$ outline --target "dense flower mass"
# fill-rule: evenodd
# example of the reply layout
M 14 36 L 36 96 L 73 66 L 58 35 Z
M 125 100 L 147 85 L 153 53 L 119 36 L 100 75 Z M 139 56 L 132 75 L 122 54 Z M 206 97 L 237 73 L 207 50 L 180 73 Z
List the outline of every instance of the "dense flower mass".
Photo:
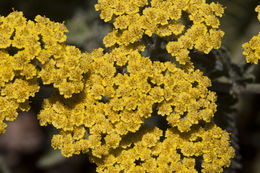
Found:
M 55 89 L 50 97 L 45 99 L 38 117 L 41 126 L 52 125 L 59 131 L 52 137 L 52 147 L 60 150 L 64 156 L 69 157 L 75 154 L 85 153 L 89 154 L 91 161 L 97 164 L 97 172 L 208 172 L 222 172 L 224 167 L 230 166 L 230 158 L 234 157 L 234 150 L 230 145 L 229 134 L 214 124 L 212 120 L 216 111 L 216 94 L 208 89 L 212 82 L 199 69 L 195 70 L 190 60 L 189 54 L 192 49 L 207 53 L 220 47 L 223 32 L 218 29 L 219 22 L 217 17 L 221 17 L 223 13 L 223 6 L 215 3 L 207 4 L 205 0 L 127 0 L 99 0 L 95 8 L 101 12 L 100 17 L 106 22 L 113 22 L 114 30 L 104 38 L 104 44 L 108 48 L 108 52 L 100 48 L 94 50 L 90 53 L 81 53 L 79 49 L 74 46 L 64 44 L 66 28 L 63 24 L 53 22 L 44 17 L 36 16 L 35 21 L 26 20 L 20 12 L 13 12 L 9 16 L 0 18 L 0 111 L 0 134 L 6 127 L 5 121 L 11 121 L 16 118 L 18 109 L 25 111 L 30 109 L 29 104 L 29 97 L 33 97 L 42 84 L 52 84 Z M 160 59 L 162 56 L 155 58 L 158 54 L 144 56 L 144 52 L 147 47 L 144 37 L 154 38 L 154 34 L 164 40 L 164 50 L 179 62 L 174 64 L 174 60 Z M 163 127 L 158 122 L 162 121 Z
M 94 156 L 101 157 L 105 152 L 100 153 L 95 150 L 108 150 L 112 148 L 117 148 L 122 137 L 129 132 L 136 132 L 143 123 L 145 118 L 150 118 L 154 112 L 165 117 L 172 127 L 176 127 L 182 132 L 189 131 L 191 126 L 199 123 L 200 119 L 206 122 L 210 122 L 216 110 L 215 94 L 206 88 L 211 85 L 210 80 L 197 70 L 186 73 L 172 63 L 168 62 L 153 62 L 148 58 L 142 57 L 138 51 L 125 48 L 116 48 L 110 53 L 103 54 L 101 49 L 95 50 L 86 57 L 90 59 L 88 68 L 90 71 L 87 76 L 84 91 L 74 98 L 58 100 L 57 94 L 47 99 L 39 116 L 42 126 L 48 123 L 52 124 L 57 128 L 62 130 L 62 134 L 67 133 L 71 133 L 71 144 L 75 141 L 82 139 L 85 141 L 85 134 L 79 138 L 73 139 L 73 135 L 79 128 L 85 132 L 89 132 L 88 140 Z M 66 149 L 66 145 L 61 142 L 61 146 L 55 146 L 62 149 Z M 74 100 L 80 100 L 79 104 L 73 105 Z M 102 145 L 101 140 L 109 141 Z M 110 141 L 113 137 L 117 141 Z M 73 152 L 66 155 L 70 156 Z M 93 142 L 92 140 L 101 142 Z M 191 84 L 196 83 L 196 86 Z
M 258 60 L 260 59 L 260 34 L 259 32 L 257 36 L 253 36 L 253 37 L 249 42 L 245 43 L 242 46 L 244 50 L 242 54 L 246 56 L 246 60 L 249 64 L 250 63 L 258 64 Z M 260 22 L 260 5 L 258 5 L 255 10 L 258 14 L 258 19 Z
M 65 97 L 71 97 L 73 93 L 78 93 L 83 89 L 82 74 L 88 71 L 84 64 L 84 56 L 76 47 L 63 44 L 66 39 L 64 32 L 68 32 L 64 24 L 56 23 L 51 21 L 47 18 L 39 16 L 39 15 L 35 17 L 35 21 L 28 20 L 24 17 L 22 12 L 14 11 L 6 17 L 0 16 L 0 90 L 1 94 L 0 99 L 1 104 L 0 123 L 0 134 L 4 132 L 6 125 L 3 121 L 13 121 L 17 116 L 17 110 L 29 110 L 29 97 L 33 97 L 39 90 L 39 77 L 43 82 L 45 84 L 53 84 L 60 92 Z
M 162 135 L 162 131 L 157 128 L 148 128 L 140 129 L 134 137 L 132 134 L 123 138 L 120 148 L 112 150 L 109 155 L 100 160 L 96 158 L 91 158 L 98 166 L 97 172 L 145 172 L 149 173 L 162 172 L 175 172 L 179 173 L 188 172 L 195 173 L 198 171 L 195 167 L 197 161 L 204 161 L 201 165 L 201 172 L 206 173 L 219 172 L 223 171 L 223 166 L 228 166 L 230 163 L 229 156 L 234 154 L 233 148 L 229 146 L 228 140 L 229 136 L 228 133 L 223 131 L 217 126 L 209 123 L 205 128 L 199 127 L 201 128 L 196 127 L 190 132 L 183 134 L 173 128 L 167 129 L 165 136 L 166 137 L 163 141 L 159 140 Z
M 63 155 L 68 157 L 81 152 L 90 154 L 92 161 L 98 165 L 98 172 L 142 171 L 140 172 L 183 170 L 196 172 L 194 165 L 196 159 L 192 156 L 203 156 L 204 161 L 202 165 L 203 172 L 221 171 L 222 167 L 230 164 L 229 158 L 234 156 L 234 149 L 229 146 L 229 140 L 228 133 L 210 123 L 216 109 L 215 94 L 207 89 L 211 81 L 198 70 L 185 72 L 170 62 L 151 61 L 148 57 L 142 57 L 138 51 L 127 47 L 114 48 L 110 53 L 103 54 L 103 49 L 97 49 L 87 55 L 89 72 L 86 76 L 84 89 L 82 93 L 76 95 L 69 99 L 65 99 L 56 93 L 52 97 L 45 99 L 42 110 L 38 117 L 42 125 L 52 124 L 55 128 L 60 129 L 60 133 L 53 136 L 52 145 L 55 149 L 60 149 Z M 166 132 L 163 137 L 163 131 L 156 127 L 151 128 L 144 125 L 144 120 L 155 115 L 165 117 L 171 127 Z M 207 124 L 205 128 L 198 125 L 201 120 Z M 223 149 L 214 150 L 212 149 L 220 147 Z M 161 137 L 167 138 L 161 142 Z M 197 141 L 197 137 L 203 139 Z M 138 160 L 142 163 L 137 165 Z M 185 159 L 181 158 L 183 153 Z
M 204 0 L 137 0 L 98 0 L 98 4 L 95 6 L 97 10 L 101 11 L 100 17 L 106 22 L 112 22 L 114 26 L 114 30 L 104 37 L 104 44 L 108 47 L 119 45 L 124 45 L 135 44 L 142 41 L 140 39 L 146 35 L 150 37 L 156 35 L 165 39 L 167 43 L 166 48 L 171 55 L 176 57 L 176 59 L 180 64 L 184 64 L 190 61 L 189 52 L 194 48 L 207 54 L 213 49 L 218 49 L 221 44 L 221 39 L 225 33 L 218 29 L 220 23 L 218 17 L 222 17 L 225 9 L 219 4 L 213 2 L 209 4 Z

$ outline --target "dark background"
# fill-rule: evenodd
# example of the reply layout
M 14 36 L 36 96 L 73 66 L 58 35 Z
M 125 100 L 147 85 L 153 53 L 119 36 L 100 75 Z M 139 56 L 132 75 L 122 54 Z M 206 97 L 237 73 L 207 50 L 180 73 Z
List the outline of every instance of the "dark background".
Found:
M 74 156 L 70 158 L 65 158 L 60 155 L 59 151 L 54 151 L 50 145 L 51 136 L 56 131 L 51 127 L 40 127 L 36 116 L 39 111 L 43 95 L 38 93 L 35 99 L 33 99 L 32 110 L 26 113 L 22 113 L 15 122 L 8 123 L 7 131 L 4 135 L 0 136 L 0 173 L 20 173 L 41 172 L 48 173 L 91 172 L 95 172 L 95 165 L 90 164 L 86 155 Z M 94 48 L 103 47 L 102 43 L 102 39 L 107 32 L 111 29 L 111 25 L 105 23 L 99 19 L 98 14 L 93 7 L 97 0 L 26 0 L 0 0 L 0 15 L 5 16 L 14 10 L 23 11 L 26 18 L 33 20 L 35 16 L 39 14 L 47 17 L 54 21 L 60 22 L 64 21 L 69 30 L 67 43 L 75 45 L 83 51 L 90 51 Z M 237 151 L 236 157 L 232 162 L 233 169 L 228 169 L 224 172 L 260 173 L 260 96 L 260 87 L 253 90 L 245 90 L 237 95 L 236 101 L 233 105 L 232 112 L 233 123 L 236 126 L 228 127 L 231 125 L 222 125 L 222 128 L 226 129 L 236 135 L 237 139 L 232 142 Z M 223 41 L 223 45 L 229 53 L 232 63 L 240 65 L 245 63 L 245 58 L 242 54 L 241 44 L 250 40 L 252 36 L 257 34 L 260 30 L 260 23 L 257 19 L 254 9 L 259 2 L 256 0 L 220 0 L 219 2 L 226 7 L 225 14 L 221 20 L 221 27 L 225 34 Z M 218 101 L 218 111 L 217 116 L 221 116 L 221 111 L 224 111 L 225 105 L 229 105 L 223 101 L 227 95 L 223 94 L 221 90 Z M 255 75 L 254 83 L 260 83 L 260 70 L 259 65 L 252 65 L 250 73 Z M 221 125 L 221 121 L 216 117 L 216 121 Z

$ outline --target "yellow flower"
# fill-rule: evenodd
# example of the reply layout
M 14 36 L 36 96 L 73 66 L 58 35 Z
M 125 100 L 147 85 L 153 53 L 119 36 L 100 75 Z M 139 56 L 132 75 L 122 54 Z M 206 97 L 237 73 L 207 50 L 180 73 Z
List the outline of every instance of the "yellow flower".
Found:
M 106 22 L 111 21 L 115 28 L 105 37 L 103 41 L 109 53 L 100 48 L 88 53 L 81 53 L 79 49 L 74 46 L 64 44 L 67 30 L 64 24 L 57 23 L 39 15 L 35 17 L 35 21 L 27 20 L 21 12 L 14 12 L 6 17 L 0 17 L 0 94 L 0 133 L 4 132 L 6 125 L 5 121 L 11 121 L 16 118 L 18 109 L 23 110 L 29 110 L 29 97 L 33 97 L 39 89 L 38 79 L 42 80 L 43 84 L 51 84 L 59 90 L 53 92 L 51 97 L 45 99 L 38 117 L 42 126 L 53 125 L 59 132 L 52 137 L 52 147 L 60 150 L 65 157 L 88 152 L 92 161 L 98 165 L 97 172 L 195 172 L 196 156 L 204 159 L 201 165 L 202 172 L 213 171 L 222 171 L 223 167 L 230 165 L 230 158 L 234 156 L 234 150 L 230 145 L 229 134 L 212 124 L 212 119 L 216 110 L 216 95 L 208 89 L 212 82 L 191 64 L 189 53 L 194 48 L 207 54 L 213 49 L 219 49 L 224 32 L 218 29 L 219 19 L 223 14 L 223 7 L 219 4 L 213 3 L 209 4 L 205 1 L 191 0 L 162 1 L 158 0 L 99 0 L 95 8 L 101 12 L 100 17 Z M 173 60 L 166 62 L 157 61 L 143 56 L 149 49 L 144 41 L 145 37 L 163 39 L 165 43 L 164 51 L 172 56 L 178 63 Z M 255 37 L 252 41 L 244 46 L 249 60 L 255 62 L 259 53 L 258 48 L 259 38 Z M 147 127 L 145 119 L 155 116 L 165 116 L 168 128 L 163 131 L 156 127 Z M 14 55 L 9 54 L 8 50 L 11 46 L 18 50 Z M 183 25 L 185 20 L 193 21 L 191 26 Z M 201 127 L 200 121 L 206 123 L 205 127 Z
M 207 36 L 211 29 L 219 29 L 219 17 L 223 17 L 224 9 L 220 4 L 213 2 L 209 4 L 204 1 L 185 1 L 181 0 L 175 1 L 160 1 L 154 0 L 149 3 L 145 0 L 140 3 L 135 0 L 131 1 L 117 0 L 110 1 L 106 0 L 99 0 L 95 7 L 97 11 L 101 11 L 100 17 L 106 22 L 112 22 L 114 26 L 114 30 L 106 36 L 103 41 L 106 47 L 111 47 L 117 45 L 121 46 L 123 45 L 127 46 L 137 44 L 141 42 L 143 35 L 150 37 L 154 34 L 158 35 L 160 37 L 164 37 L 175 38 L 177 44 L 173 46 L 173 39 L 168 40 L 167 49 L 168 53 L 175 57 L 177 55 L 176 60 L 183 64 L 189 63 L 190 59 L 188 55 L 190 50 L 194 48 L 207 54 L 213 49 L 217 49 L 220 47 L 221 39 L 223 36 L 223 31 L 217 30 L 222 33 L 217 35 L 213 40 L 209 42 L 209 36 Z M 181 18 L 193 21 L 193 25 L 189 26 L 184 30 L 185 27 L 182 22 L 183 20 L 178 20 Z M 184 45 L 180 39 L 184 36 L 189 39 L 189 43 Z M 188 18 L 186 19 L 182 16 L 183 12 L 188 13 Z M 185 56 L 180 56 L 183 52 L 185 48 Z M 203 34 L 203 37 L 198 37 Z M 182 50 L 182 53 L 177 50 Z

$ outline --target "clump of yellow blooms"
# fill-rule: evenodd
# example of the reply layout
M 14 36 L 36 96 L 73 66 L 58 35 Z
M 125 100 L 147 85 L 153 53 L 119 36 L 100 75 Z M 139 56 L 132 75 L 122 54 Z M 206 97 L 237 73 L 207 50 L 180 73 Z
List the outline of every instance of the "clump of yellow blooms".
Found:
M 197 70 L 186 73 L 172 63 L 168 62 L 163 63 L 158 61 L 152 62 L 148 57 L 142 57 L 138 51 L 120 47 L 113 49 L 111 53 L 102 54 L 103 49 L 98 49 L 87 55 L 89 62 L 88 68 L 89 72 L 83 92 L 71 99 L 58 99 L 57 94 L 45 100 L 42 111 L 39 115 L 39 119 L 42 125 L 51 124 L 58 129 L 61 129 L 61 134 L 53 139 L 53 144 L 62 151 L 67 157 L 74 153 L 72 147 L 68 153 L 66 144 L 58 141 L 64 134 L 72 136 L 68 145 L 78 147 L 77 143 L 81 140 L 89 143 L 88 145 L 92 150 L 93 155 L 100 158 L 112 148 L 117 148 L 123 136 L 130 132 L 134 133 L 139 130 L 145 119 L 151 117 L 154 108 L 160 116 L 166 116 L 169 123 L 172 127 L 177 127 L 180 132 L 185 132 L 190 131 L 191 126 L 199 123 L 200 119 L 206 122 L 211 122 L 213 116 L 216 110 L 215 94 L 207 89 L 210 85 L 210 80 Z M 75 139 L 73 134 L 81 128 L 80 138 L 77 134 Z M 75 100 L 80 100 L 78 104 L 74 105 Z M 192 83 L 198 83 L 194 87 Z M 101 140 L 105 140 L 103 145 Z M 87 140 L 85 135 L 88 133 Z
M 259 32 L 257 36 L 253 36 L 253 37 L 249 42 L 245 43 L 242 46 L 244 50 L 243 53 L 244 56 L 245 54 L 247 63 L 251 63 L 258 64 L 258 60 L 260 59 L 260 34 Z M 255 9 L 255 10 L 258 14 L 258 17 L 257 17 L 260 22 L 260 5 L 258 5 Z
M 145 34 L 150 37 L 156 35 L 163 38 L 167 41 L 166 49 L 181 65 L 190 62 L 189 51 L 195 48 L 197 50 L 208 54 L 213 49 L 218 49 L 221 45 L 221 39 L 225 33 L 218 29 L 220 23 L 218 17 L 222 17 L 225 9 L 219 4 L 213 2 L 209 4 L 204 0 L 137 0 L 98 0 L 98 4 L 94 7 L 101 12 L 100 16 L 105 22 L 109 21 L 113 23 L 114 27 L 113 31 L 108 34 L 104 39 L 104 43 L 106 47 L 110 47 L 118 45 L 129 45 L 139 43 Z
M 0 18 L 0 89 L 1 93 L 0 102 L 0 134 L 6 127 L 5 121 L 10 121 L 16 118 L 18 109 L 23 110 L 29 110 L 29 97 L 33 97 L 40 87 L 40 81 L 44 84 L 51 84 L 56 88 L 50 97 L 45 99 L 38 117 L 41 126 L 52 125 L 59 131 L 52 137 L 52 147 L 60 150 L 64 156 L 69 157 L 75 154 L 85 153 L 89 154 L 91 161 L 97 164 L 97 172 L 197 172 L 222 172 L 224 167 L 230 166 L 230 158 L 234 157 L 234 150 L 230 145 L 229 134 L 214 124 L 212 120 L 216 111 L 216 94 L 208 89 L 212 82 L 199 70 L 195 70 L 189 58 L 190 50 L 195 49 L 202 52 L 207 53 L 220 47 L 223 32 L 218 29 L 219 22 L 217 17 L 221 17 L 223 13 L 223 6 L 215 3 L 207 4 L 205 0 L 133 0 L 99 0 L 95 8 L 101 12 L 100 17 L 107 22 L 111 21 L 114 25 L 114 30 L 104 38 L 105 47 L 110 48 L 108 53 L 100 48 L 94 50 L 90 53 L 81 53 L 78 48 L 64 44 L 66 28 L 63 24 L 53 22 L 44 17 L 36 16 L 35 21 L 27 21 L 20 12 L 13 12 L 9 16 Z M 171 61 L 157 61 L 143 55 L 146 45 L 141 41 L 144 36 L 152 37 L 156 35 L 167 40 L 166 49 L 179 63 Z M 163 130 L 156 125 L 149 124 L 144 120 L 158 118 L 165 118 L 168 128 Z
M 155 128 L 152 129 L 148 128 L 140 129 L 135 136 L 130 135 L 124 137 L 121 147 L 110 152 L 112 153 L 101 160 L 96 158 L 91 158 L 98 166 L 97 171 L 109 173 L 112 172 L 145 172 L 149 173 L 164 172 L 173 172 L 180 173 L 187 172 L 196 173 L 197 171 L 195 168 L 196 160 L 202 159 L 203 161 L 201 165 L 203 173 L 223 172 L 223 166 L 228 166 L 230 162 L 229 158 L 234 152 L 233 148 L 229 146 L 228 142 L 229 137 L 228 133 L 222 130 L 214 124 L 209 124 L 205 127 L 194 127 L 192 131 L 184 134 L 173 128 L 167 129 L 165 136 L 166 137 L 163 141 L 159 140 L 162 135 L 162 130 Z
M 56 23 L 51 21 L 47 18 L 39 16 L 39 15 L 35 17 L 35 21 L 28 20 L 24 17 L 22 12 L 14 11 L 6 17 L 0 16 L 0 90 L 1 94 L 0 99 L 0 105 L 1 109 L 0 118 L 0 134 L 4 132 L 6 125 L 3 121 L 13 121 L 17 116 L 17 110 L 19 109 L 24 111 L 30 109 L 29 104 L 29 97 L 33 97 L 39 90 L 39 79 L 41 79 L 44 84 L 53 84 L 60 92 L 65 97 L 71 97 L 73 93 L 78 93 L 83 89 L 82 74 L 88 71 L 84 64 L 85 64 L 83 59 L 85 55 L 80 52 L 78 48 L 66 45 L 63 43 L 66 39 L 64 32 L 68 32 L 64 24 Z

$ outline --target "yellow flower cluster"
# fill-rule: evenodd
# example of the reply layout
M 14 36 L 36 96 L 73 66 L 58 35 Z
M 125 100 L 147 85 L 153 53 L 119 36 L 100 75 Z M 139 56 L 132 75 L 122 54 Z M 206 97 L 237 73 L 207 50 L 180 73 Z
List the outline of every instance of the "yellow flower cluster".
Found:
M 190 62 L 189 51 L 194 48 L 207 54 L 213 49 L 218 49 L 221 45 L 221 39 L 225 33 L 218 29 L 220 23 L 218 17 L 222 17 L 225 9 L 219 4 L 213 2 L 209 4 L 204 0 L 150 0 L 152 1 L 144 0 L 98 0 L 98 4 L 96 4 L 95 9 L 101 11 L 100 17 L 106 22 L 110 21 L 113 23 L 114 27 L 113 31 L 106 36 L 103 41 L 106 47 L 110 47 L 118 45 L 127 45 L 140 42 L 144 35 L 151 37 L 155 34 L 156 35 L 163 38 L 167 41 L 166 49 L 180 64 L 184 64 Z
M 250 41 L 245 43 L 242 46 L 244 50 L 243 53 L 244 56 L 245 54 L 247 63 L 251 63 L 258 64 L 258 60 L 260 59 L 260 31 L 257 36 L 253 36 L 253 37 Z M 260 5 L 258 5 L 255 10 L 258 14 L 258 19 L 260 22 Z
M 33 97 L 40 87 L 39 80 L 44 84 L 51 84 L 59 90 L 54 90 L 51 97 L 45 99 L 41 110 L 38 116 L 41 126 L 52 125 L 60 131 L 52 137 L 52 147 L 60 150 L 64 156 L 69 157 L 75 154 L 88 153 L 92 161 L 98 165 L 97 172 L 201 172 L 222 172 L 223 167 L 230 166 L 230 160 L 234 155 L 234 150 L 230 145 L 229 134 L 215 125 L 212 121 L 216 108 L 216 94 L 208 89 L 211 84 L 210 79 L 204 76 L 202 72 L 194 69 L 189 57 L 190 50 L 194 48 L 205 53 L 209 53 L 213 49 L 219 48 L 223 32 L 218 30 L 219 22 L 217 17 L 222 17 L 223 9 L 220 4 L 213 3 L 207 4 L 205 0 L 99 0 L 96 9 L 101 11 L 101 18 L 114 24 L 115 29 L 104 38 L 104 43 L 110 50 L 106 54 L 102 48 L 96 49 L 89 53 L 81 53 L 78 48 L 64 44 L 66 28 L 63 24 L 53 22 L 44 17 L 36 16 L 35 21 L 26 20 L 21 12 L 14 12 L 6 17 L 0 17 L 0 134 L 6 127 L 5 121 L 13 121 L 17 115 L 17 109 L 24 110 L 29 110 L 29 97 Z M 167 40 L 166 50 L 175 57 L 179 64 L 175 64 L 171 61 L 156 61 L 142 55 L 146 47 L 141 40 L 145 34 L 151 38 L 154 34 Z M 167 122 L 168 129 L 160 130 L 156 125 L 149 124 L 144 120 L 163 117 Z
M 22 12 L 14 11 L 6 17 L 1 16 L 0 19 L 0 94 L 1 92 L 0 103 L 0 134 L 4 132 L 6 125 L 4 121 L 13 121 L 17 116 L 17 109 L 24 110 L 29 110 L 29 97 L 33 97 L 39 90 L 39 79 L 41 79 L 44 84 L 54 84 L 54 87 L 58 88 L 61 94 L 67 97 L 71 97 L 73 93 L 78 93 L 83 89 L 82 74 L 88 71 L 84 64 L 85 64 L 83 59 L 85 55 L 80 52 L 76 47 L 63 44 L 66 39 L 64 34 L 67 30 L 64 24 L 56 23 L 51 21 L 47 18 L 39 16 L 36 16 L 35 21 L 28 20 L 24 17 Z
M 195 171 L 194 163 L 195 159 L 191 156 L 202 156 L 206 158 L 208 151 L 213 158 L 203 164 L 204 169 L 221 170 L 223 166 L 229 166 L 229 158 L 233 157 L 233 149 L 229 145 L 229 139 L 227 133 L 216 127 L 212 128 L 217 137 L 210 139 L 211 128 L 200 128 L 199 132 L 191 128 L 203 121 L 210 124 L 216 110 L 216 106 L 215 102 L 216 98 L 215 94 L 207 89 L 211 84 L 210 80 L 206 77 L 198 70 L 185 71 L 170 62 L 151 61 L 148 57 L 142 57 L 138 50 L 122 46 L 114 49 L 109 53 L 103 54 L 103 50 L 99 49 L 87 54 L 88 63 L 87 67 L 89 71 L 84 88 L 82 92 L 66 100 L 55 92 L 52 97 L 45 99 L 42 109 L 38 117 L 42 126 L 52 124 L 55 128 L 60 129 L 59 134 L 54 135 L 52 141 L 52 146 L 56 149 L 60 149 L 63 155 L 68 157 L 81 152 L 88 153 L 93 157 L 93 161 L 99 166 L 97 172 L 119 172 L 122 170 L 129 171 L 150 172 L 151 169 L 169 172 L 169 170 L 183 169 L 187 171 L 191 168 Z M 155 127 L 151 132 L 144 125 L 144 120 L 152 116 L 152 114 L 157 114 L 165 117 L 172 129 L 167 130 L 166 140 L 161 143 L 162 131 Z M 181 140 L 190 133 L 198 136 L 208 141 L 198 143 L 199 148 L 193 146 L 193 141 L 185 140 Z M 210 145 L 213 148 L 222 143 L 226 144 L 220 152 L 230 150 L 228 154 L 221 153 L 217 154 L 212 149 L 208 150 Z M 177 153 L 176 149 L 181 149 L 187 158 L 182 161 Z M 146 163 L 137 166 L 133 163 L 139 159 Z M 176 139 L 170 136 L 171 130 L 178 134 Z M 166 150 L 172 148 L 173 155 L 169 154 Z M 191 154 L 198 149 L 198 153 Z M 133 153 L 136 149 L 140 153 Z M 169 166 L 165 159 L 173 166 Z M 155 158 L 153 152 L 157 153 Z M 131 139 L 130 143 L 126 142 Z
M 174 128 L 170 128 L 166 131 L 165 138 L 162 142 L 159 137 L 162 137 L 162 130 L 155 128 L 147 128 L 141 129 L 134 136 L 131 134 L 122 138 L 122 144 L 120 148 L 112 150 L 109 155 L 104 157 L 102 160 L 92 157 L 92 161 L 98 164 L 97 172 L 102 172 L 106 173 L 115 172 L 138 172 L 142 173 L 146 172 L 153 173 L 162 172 L 191 173 L 195 173 L 199 171 L 195 169 L 196 160 L 202 162 L 201 167 L 201 172 L 204 173 L 223 172 L 223 166 L 226 167 L 230 165 L 230 156 L 234 156 L 234 149 L 229 146 L 229 134 L 213 124 L 209 124 L 204 128 L 200 127 L 196 127 L 191 131 L 184 135 Z

